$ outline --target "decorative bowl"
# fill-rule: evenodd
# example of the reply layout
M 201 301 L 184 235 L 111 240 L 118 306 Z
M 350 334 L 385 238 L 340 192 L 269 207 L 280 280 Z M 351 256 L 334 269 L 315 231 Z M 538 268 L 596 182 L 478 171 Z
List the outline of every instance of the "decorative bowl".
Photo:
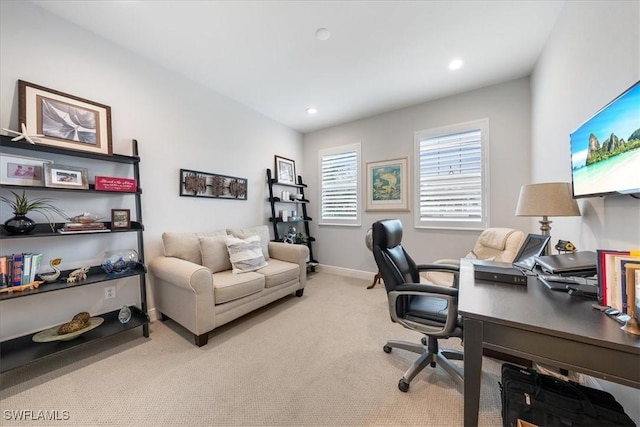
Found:
M 132 249 L 126 249 L 122 250 L 106 251 L 100 267 L 108 274 L 111 275 L 118 275 L 127 274 L 135 268 L 138 262 L 138 253 Z

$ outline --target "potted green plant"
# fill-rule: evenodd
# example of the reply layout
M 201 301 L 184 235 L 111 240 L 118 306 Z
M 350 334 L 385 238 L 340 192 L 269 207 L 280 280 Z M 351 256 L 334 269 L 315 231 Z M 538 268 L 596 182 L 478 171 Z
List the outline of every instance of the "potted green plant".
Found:
M 11 198 L 0 196 L 0 200 L 10 206 L 13 211 L 15 216 L 7 220 L 4 224 L 5 229 L 8 233 L 15 234 L 26 234 L 32 231 L 35 227 L 36 223 L 26 216 L 29 212 L 38 212 L 44 216 L 48 221 L 52 231 L 55 231 L 55 222 L 53 214 L 58 214 L 67 220 L 67 215 L 60 209 L 53 205 L 53 200 L 48 198 L 35 198 L 29 199 L 24 189 L 21 194 L 11 191 L 13 197 Z

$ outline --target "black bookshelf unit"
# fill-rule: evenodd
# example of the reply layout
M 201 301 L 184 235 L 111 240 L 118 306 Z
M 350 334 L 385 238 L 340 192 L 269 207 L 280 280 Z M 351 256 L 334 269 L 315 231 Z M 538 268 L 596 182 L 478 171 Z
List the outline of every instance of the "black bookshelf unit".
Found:
M 62 234 L 51 229 L 49 224 L 39 223 L 33 231 L 28 234 L 20 235 L 9 234 L 2 226 L 0 230 L 0 238 L 3 248 L 10 244 L 14 252 L 19 250 L 22 239 L 61 239 L 61 249 L 68 236 L 96 239 L 103 235 L 112 235 L 116 233 L 135 233 L 137 242 L 138 263 L 131 271 L 117 275 L 106 274 L 99 265 L 90 267 L 85 280 L 69 283 L 64 280 L 72 270 L 62 271 L 58 281 L 51 283 L 42 283 L 38 288 L 21 291 L 12 291 L 0 293 L 0 304 L 11 304 L 12 300 L 64 290 L 77 288 L 135 276 L 139 285 L 140 307 L 130 306 L 132 316 L 128 323 L 122 324 L 118 319 L 119 310 L 93 315 L 101 317 L 105 320 L 99 327 L 84 333 L 70 341 L 33 342 L 32 338 L 37 332 L 0 342 L 0 372 L 5 372 L 55 354 L 66 351 L 127 331 L 140 327 L 144 337 L 149 337 L 149 323 L 146 288 L 146 269 L 144 259 L 143 231 L 139 166 L 140 159 L 137 152 L 137 141 L 133 141 L 133 156 L 117 155 L 106 155 L 63 149 L 44 145 L 33 145 L 22 142 L 11 141 L 11 137 L 0 135 L 0 148 L 3 155 L 19 155 L 27 157 L 33 156 L 47 158 L 47 154 L 61 155 L 69 158 L 93 160 L 130 165 L 132 174 L 137 184 L 137 189 L 129 192 L 96 190 L 92 183 L 88 189 L 58 188 L 4 184 L 0 184 L 0 190 L 6 198 L 10 191 L 35 190 L 55 193 L 59 197 L 69 194 L 92 194 L 107 197 L 111 195 L 128 196 L 135 198 L 135 208 L 132 214 L 131 227 L 127 229 L 110 230 L 109 232 L 90 232 Z M 60 229 L 64 223 L 55 223 L 54 230 Z M 111 229 L 111 222 L 104 222 L 106 228 Z
M 267 169 L 266 176 L 269 192 L 269 200 L 271 211 L 271 216 L 269 219 L 272 224 L 275 241 L 282 241 L 287 232 L 282 230 L 285 226 L 297 225 L 302 222 L 306 236 L 306 243 L 301 243 L 306 245 L 309 249 L 309 260 L 307 263 L 308 270 L 314 271 L 318 263 L 313 254 L 313 243 L 317 240 L 310 235 L 309 223 L 313 220 L 308 216 L 307 209 L 307 205 L 309 201 L 304 194 L 304 190 L 308 187 L 303 182 L 301 175 L 297 177 L 297 184 L 279 182 L 273 178 L 271 169 Z M 302 195 L 302 199 L 284 200 L 274 194 L 274 188 L 283 189 L 295 189 L 296 193 Z M 281 207 L 292 207 L 301 208 L 302 215 L 298 218 L 288 218 L 285 220 L 278 214 Z

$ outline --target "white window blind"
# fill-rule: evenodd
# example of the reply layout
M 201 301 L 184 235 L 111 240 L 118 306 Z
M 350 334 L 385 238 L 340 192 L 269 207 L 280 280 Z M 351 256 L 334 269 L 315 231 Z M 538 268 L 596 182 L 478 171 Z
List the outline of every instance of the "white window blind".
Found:
M 359 170 L 360 144 L 355 144 L 349 146 L 330 149 L 320 151 L 320 178 L 321 186 L 320 197 L 321 215 L 320 224 L 345 225 L 359 225 L 359 207 L 358 203 L 359 197 Z
M 484 140 L 488 129 L 487 121 L 481 121 L 433 131 L 416 132 L 416 148 L 418 193 L 416 198 L 417 208 L 416 226 L 421 227 L 454 228 L 486 228 L 488 223 L 487 190 L 485 172 Z

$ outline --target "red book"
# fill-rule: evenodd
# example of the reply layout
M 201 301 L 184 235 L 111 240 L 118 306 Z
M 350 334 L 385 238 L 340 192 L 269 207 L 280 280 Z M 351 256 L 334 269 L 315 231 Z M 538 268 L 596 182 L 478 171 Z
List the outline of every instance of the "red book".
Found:
M 137 191 L 137 183 L 135 179 L 115 177 L 99 176 L 95 176 L 95 190 L 110 191 L 133 192 Z

